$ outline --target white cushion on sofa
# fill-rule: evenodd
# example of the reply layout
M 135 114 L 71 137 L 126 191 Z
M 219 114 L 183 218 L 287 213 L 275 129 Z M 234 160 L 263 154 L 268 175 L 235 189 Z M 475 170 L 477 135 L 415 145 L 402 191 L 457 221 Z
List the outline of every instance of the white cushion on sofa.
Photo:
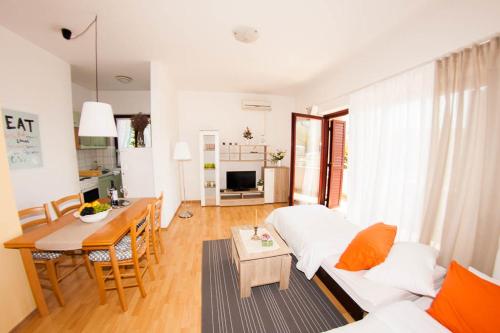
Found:
M 433 276 L 435 268 L 438 251 L 428 245 L 412 242 L 399 242 L 394 244 L 384 262 L 374 267 L 365 273 L 364 277 L 370 280 L 394 287 L 406 290 L 416 294 L 435 297 L 434 281 Z

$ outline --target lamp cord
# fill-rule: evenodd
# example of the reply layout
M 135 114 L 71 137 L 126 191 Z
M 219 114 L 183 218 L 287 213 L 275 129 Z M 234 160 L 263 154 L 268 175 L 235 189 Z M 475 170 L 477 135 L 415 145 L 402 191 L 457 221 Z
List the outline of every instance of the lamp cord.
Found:
M 98 80 L 98 41 L 97 43 L 98 37 L 98 29 L 97 14 L 94 21 L 95 23 L 95 72 L 96 92 L 96 101 L 99 102 Z
M 81 36 L 87 32 L 94 23 L 95 25 L 95 77 L 96 95 L 96 99 L 97 103 L 99 101 L 98 80 L 98 23 L 97 25 L 98 16 L 96 15 L 94 20 L 80 33 L 74 36 L 75 37 L 70 37 L 71 40 L 75 39 Z

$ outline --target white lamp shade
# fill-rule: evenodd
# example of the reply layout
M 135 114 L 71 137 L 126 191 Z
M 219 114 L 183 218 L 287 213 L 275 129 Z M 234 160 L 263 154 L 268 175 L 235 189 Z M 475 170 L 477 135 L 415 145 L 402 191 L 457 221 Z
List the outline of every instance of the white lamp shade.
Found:
M 117 133 L 116 126 L 112 111 L 112 108 L 110 104 L 98 102 L 92 102 L 84 102 L 81 115 L 79 129 L 79 136 L 94 137 L 117 137 Z
M 185 142 L 177 142 L 175 146 L 173 159 L 182 161 L 187 160 L 191 160 L 191 156 L 188 144 Z

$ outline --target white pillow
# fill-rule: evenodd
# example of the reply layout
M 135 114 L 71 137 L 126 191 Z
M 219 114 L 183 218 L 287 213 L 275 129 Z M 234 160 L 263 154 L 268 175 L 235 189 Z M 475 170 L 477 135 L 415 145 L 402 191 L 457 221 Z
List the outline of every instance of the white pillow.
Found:
M 438 252 L 434 248 L 420 243 L 408 242 L 399 242 L 394 244 L 384 262 L 374 267 L 363 275 L 366 279 L 397 288 L 409 291 L 416 294 L 435 297 L 436 293 L 434 286 L 434 273 Z
M 500 286 L 500 280 L 493 278 L 482 272 L 477 270 L 474 268 L 470 266 L 469 266 L 468 270 L 474 274 L 482 279 L 494 284 L 498 286 Z

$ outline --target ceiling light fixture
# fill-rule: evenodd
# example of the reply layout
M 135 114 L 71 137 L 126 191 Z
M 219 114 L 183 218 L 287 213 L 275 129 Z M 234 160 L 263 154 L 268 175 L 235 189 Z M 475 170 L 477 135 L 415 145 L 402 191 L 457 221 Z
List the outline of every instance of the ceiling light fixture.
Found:
M 116 74 L 115 79 L 121 83 L 126 84 L 127 84 L 133 81 L 133 78 L 129 76 L 121 75 L 117 75 Z
M 95 79 L 96 101 L 88 101 L 83 103 L 78 136 L 95 137 L 117 137 L 117 132 L 111 105 L 106 103 L 99 102 L 98 77 L 98 28 L 97 15 L 94 20 L 89 24 L 85 30 L 73 37 L 72 36 L 72 31 L 66 28 L 61 28 L 61 33 L 66 40 L 71 40 L 79 37 L 89 30 L 89 29 L 95 23 Z
M 235 39 L 236 40 L 243 43 L 252 43 L 256 41 L 259 37 L 259 33 L 257 29 L 251 27 L 245 26 L 241 26 L 236 28 L 233 30 L 233 35 Z

